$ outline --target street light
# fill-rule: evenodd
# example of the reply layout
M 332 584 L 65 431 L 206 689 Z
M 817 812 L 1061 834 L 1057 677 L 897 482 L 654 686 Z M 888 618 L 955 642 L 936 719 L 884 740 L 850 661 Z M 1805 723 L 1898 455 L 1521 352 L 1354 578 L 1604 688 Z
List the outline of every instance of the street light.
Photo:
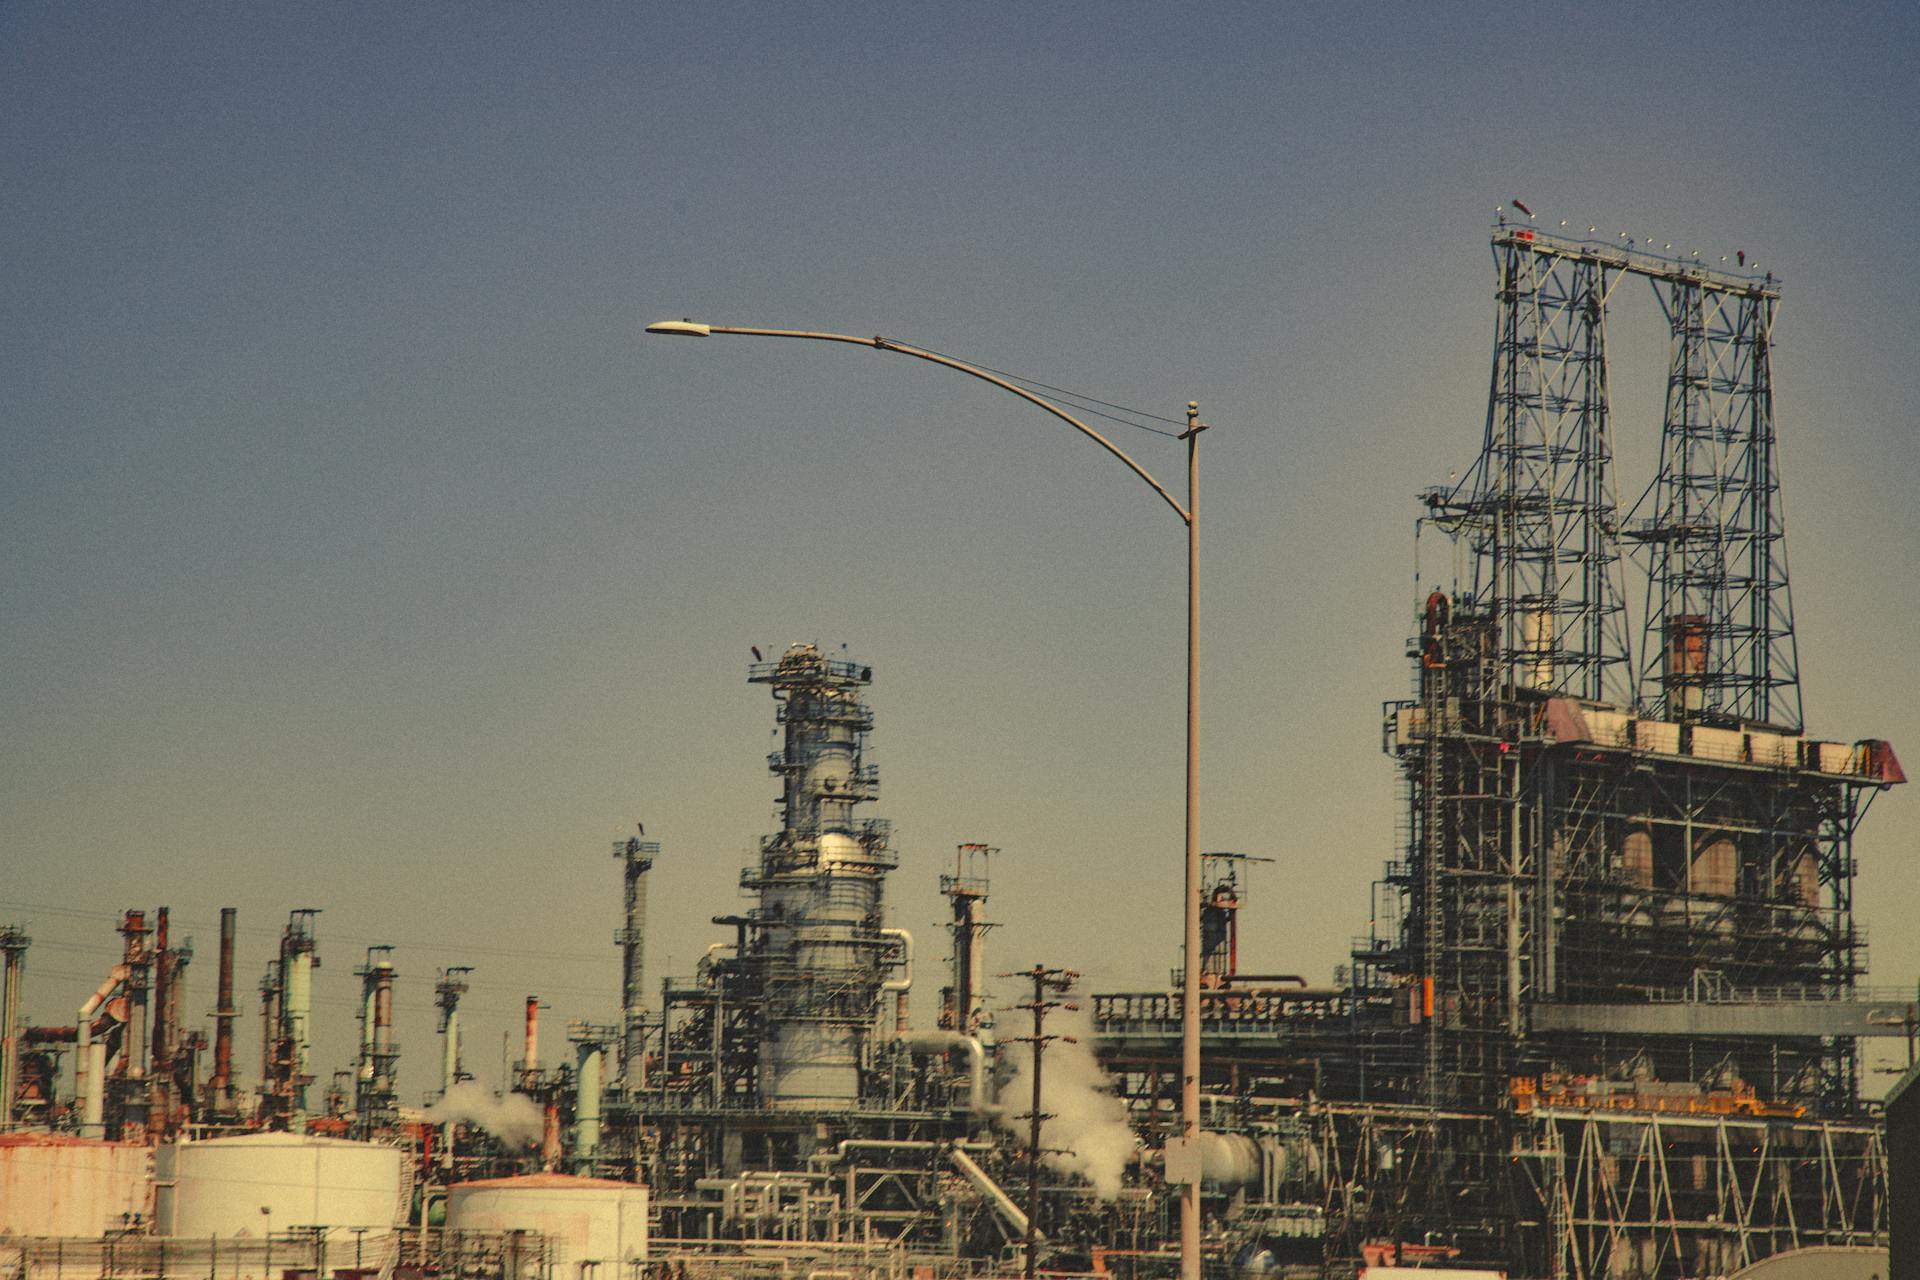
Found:
M 1157 493 L 1185 526 L 1187 533 L 1187 647 L 1184 898 L 1183 907 L 1182 1092 L 1182 1156 L 1176 1163 L 1184 1177 L 1181 1201 L 1181 1280 L 1200 1280 L 1200 1189 L 1198 1161 L 1200 1060 L 1200 889 L 1198 755 L 1199 686 L 1199 545 L 1197 439 L 1206 426 L 1199 422 L 1197 402 L 1187 403 L 1186 430 L 1178 436 L 1187 443 L 1187 499 L 1184 505 L 1123 450 L 1065 409 L 989 371 L 948 356 L 878 336 L 871 338 L 821 332 L 725 326 L 683 321 L 664 321 L 648 326 L 646 333 L 667 336 L 702 337 L 721 335 L 801 339 L 854 345 L 906 355 L 958 371 L 1007 391 L 1067 423 L 1105 449 Z

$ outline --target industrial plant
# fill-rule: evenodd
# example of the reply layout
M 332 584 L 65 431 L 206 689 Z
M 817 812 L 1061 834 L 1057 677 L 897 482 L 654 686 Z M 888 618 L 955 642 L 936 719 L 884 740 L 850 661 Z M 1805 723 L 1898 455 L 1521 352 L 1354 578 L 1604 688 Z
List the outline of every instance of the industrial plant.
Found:
M 888 882 L 902 873 L 868 749 L 873 668 L 801 643 L 747 670 L 774 705 L 779 810 L 698 964 L 649 985 L 644 947 L 662 846 L 636 834 L 601 863 L 622 962 L 616 1015 L 564 1027 L 567 1052 L 542 1055 L 540 1005 L 528 998 L 522 1055 L 504 1094 L 484 1089 L 462 1066 L 463 966 L 430 975 L 438 1019 L 436 1086 L 425 1098 L 399 1090 L 392 948 L 371 947 L 359 965 L 358 1055 L 341 1073 L 316 1060 L 313 979 L 324 939 L 318 910 L 293 906 L 247 1013 L 235 988 L 236 911 L 222 912 L 211 1027 L 182 1015 L 192 951 L 173 936 L 167 909 L 126 911 L 87 1002 L 61 1015 L 35 1004 L 26 930 L 0 926 L 0 1278 L 481 1276 L 506 1280 L 770 1277 L 1178 1276 L 1183 1165 L 1166 1153 L 1180 1129 L 1184 966 L 1201 976 L 1201 1255 L 1207 1277 L 1341 1277 L 1413 1267 L 1558 1280 L 1661 1280 L 1724 1275 L 1795 1248 L 1888 1244 L 1885 1125 L 1863 1082 L 1863 1040 L 1915 1038 L 1913 993 L 1869 986 L 1865 939 L 1855 921 L 1856 835 L 1875 797 L 1906 779 L 1886 741 L 1814 736 L 1804 722 L 1775 443 L 1773 348 L 1778 280 L 1551 234 L 1504 215 L 1494 228 L 1495 335 L 1485 432 L 1474 465 L 1418 500 L 1421 536 L 1444 538 L 1450 570 L 1409 601 L 1406 687 L 1381 707 L 1378 803 L 1400 805 L 1400 844 L 1374 884 L 1348 961 L 1326 979 L 1242 971 L 1241 910 L 1253 854 L 1213 852 L 1203 862 L 1201 947 L 1153 991 L 1079 991 L 1074 973 L 1039 967 L 996 978 L 988 960 L 993 846 L 970 842 L 914 852 L 951 907 L 943 940 L 890 924 Z M 1616 492 L 1606 323 L 1615 290 L 1648 286 L 1658 299 L 1671 350 L 1654 479 L 1634 503 Z M 235 1027 L 259 1017 L 259 1063 L 235 1063 Z M 911 1021 L 914 987 L 939 992 L 934 1026 Z

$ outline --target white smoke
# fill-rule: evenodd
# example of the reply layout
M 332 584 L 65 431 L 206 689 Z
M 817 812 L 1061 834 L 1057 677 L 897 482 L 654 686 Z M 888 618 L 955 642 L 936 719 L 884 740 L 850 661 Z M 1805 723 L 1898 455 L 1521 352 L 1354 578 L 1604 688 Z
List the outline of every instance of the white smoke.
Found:
M 445 1092 L 441 1099 L 423 1113 L 423 1119 L 433 1124 L 466 1123 L 480 1126 L 510 1148 L 535 1145 L 543 1137 L 544 1117 L 539 1105 L 525 1094 L 509 1093 L 503 1097 L 495 1095 L 474 1081 L 462 1081 Z
M 1093 1055 L 1091 1030 L 1088 1019 L 1062 1011 L 1047 1019 L 1047 1034 L 1073 1036 L 1075 1043 L 1059 1038 L 1047 1045 L 1041 1061 L 1041 1111 L 1048 1114 L 1041 1128 L 1042 1160 L 1049 1168 L 1086 1177 L 1102 1200 L 1114 1199 L 1121 1189 L 1124 1170 L 1135 1158 L 1139 1144 L 1128 1121 L 1126 1105 L 1110 1091 L 1113 1082 Z M 1000 1053 L 1014 1066 L 1013 1075 L 999 1095 L 999 1124 L 1024 1142 L 1029 1133 L 1029 1120 L 1020 1117 L 1031 1108 L 1033 1082 L 1031 1045 L 1002 1042 Z

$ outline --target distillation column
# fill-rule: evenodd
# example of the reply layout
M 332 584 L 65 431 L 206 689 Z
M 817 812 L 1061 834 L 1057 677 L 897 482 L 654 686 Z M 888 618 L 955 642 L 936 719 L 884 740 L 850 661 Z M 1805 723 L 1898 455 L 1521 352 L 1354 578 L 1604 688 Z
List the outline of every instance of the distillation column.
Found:
M 185 1117 L 180 1072 L 180 1006 L 184 973 L 192 957 L 191 941 L 176 947 L 170 942 L 170 909 L 163 906 L 157 910 L 155 941 L 152 958 L 154 976 L 151 1048 L 151 1072 L 148 1088 L 148 1134 L 155 1140 L 173 1135 Z
M 647 875 L 660 851 L 660 843 L 630 838 L 613 846 L 614 857 L 624 861 L 624 927 L 615 933 L 615 941 L 622 951 L 622 1003 L 621 1078 L 624 1089 L 631 1093 L 644 1086 L 644 940 L 647 912 Z
M 986 1006 L 983 949 L 985 932 L 993 926 L 982 917 L 988 896 L 990 861 L 1000 850 L 983 844 L 971 843 L 957 846 L 953 873 L 941 875 L 940 886 L 951 906 L 952 969 L 950 1007 L 943 1012 L 942 1025 L 963 1035 L 980 1036 L 990 1028 L 993 1020 Z
M 461 1046 L 458 1006 L 460 998 L 469 990 L 466 975 L 473 971 L 469 966 L 453 966 L 443 971 L 435 987 L 436 1003 L 440 1013 L 439 1030 L 443 1038 L 442 1081 L 442 1097 L 463 1079 L 460 1054 Z
M 392 946 L 381 945 L 368 948 L 366 964 L 356 973 L 362 978 L 362 1046 L 358 1069 L 356 1105 L 359 1126 L 363 1136 L 389 1124 L 398 1113 L 394 1079 L 397 1056 L 392 1033 L 393 982 L 397 976 L 391 958 Z
M 320 965 L 313 925 L 319 909 L 298 909 L 291 912 L 281 945 L 279 1013 L 279 1038 L 283 1041 L 287 1074 L 283 1084 L 286 1117 L 289 1129 L 298 1132 L 308 1112 L 307 1090 L 313 1079 L 310 1069 L 311 1047 L 312 970 Z
M 763 839 L 760 864 L 743 877 L 743 886 L 757 892 L 752 946 L 763 983 L 758 1089 L 764 1106 L 791 1109 L 848 1105 L 858 1100 L 868 1039 L 874 1031 L 884 974 L 898 961 L 902 938 L 882 928 L 883 875 L 897 864 L 888 846 L 889 826 L 884 820 L 856 818 L 856 808 L 877 794 L 877 771 L 862 759 L 873 715 L 860 696 L 873 677 L 869 666 L 827 659 L 813 646 L 799 643 L 774 662 L 756 663 L 749 682 L 770 685 L 784 732 L 783 747 L 769 757 L 769 770 L 783 781 L 781 829 Z
M 218 999 L 215 1014 L 214 1068 L 208 1087 L 209 1111 L 222 1119 L 234 1117 L 236 1104 L 232 1073 L 232 1056 L 234 1023 L 239 1013 L 234 1003 L 234 971 L 237 912 L 236 908 L 226 907 L 221 910 L 218 968 Z

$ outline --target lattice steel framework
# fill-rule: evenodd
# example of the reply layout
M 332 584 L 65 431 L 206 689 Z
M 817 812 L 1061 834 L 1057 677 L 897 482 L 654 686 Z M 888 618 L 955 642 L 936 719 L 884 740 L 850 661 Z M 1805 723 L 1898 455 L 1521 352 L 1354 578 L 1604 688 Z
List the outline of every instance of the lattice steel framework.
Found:
M 1488 412 L 1482 453 L 1460 485 L 1426 495 L 1434 518 L 1465 538 L 1474 558 L 1463 604 L 1488 612 L 1497 624 L 1502 683 L 1596 699 L 1629 700 L 1632 662 L 1618 551 L 1606 347 L 1606 306 L 1621 265 L 1575 245 L 1547 239 L 1530 230 L 1501 226 L 1493 236 L 1498 308 Z
M 1632 522 L 1628 534 L 1645 547 L 1648 556 L 1647 621 L 1640 676 L 1641 699 L 1672 719 L 1700 718 L 1773 724 L 1797 731 L 1803 719 L 1775 443 L 1772 335 L 1779 294 L 1770 277 L 1761 282 L 1722 277 L 1691 267 L 1650 274 L 1671 331 L 1671 355 L 1658 476 L 1640 502 L 1649 514 Z

